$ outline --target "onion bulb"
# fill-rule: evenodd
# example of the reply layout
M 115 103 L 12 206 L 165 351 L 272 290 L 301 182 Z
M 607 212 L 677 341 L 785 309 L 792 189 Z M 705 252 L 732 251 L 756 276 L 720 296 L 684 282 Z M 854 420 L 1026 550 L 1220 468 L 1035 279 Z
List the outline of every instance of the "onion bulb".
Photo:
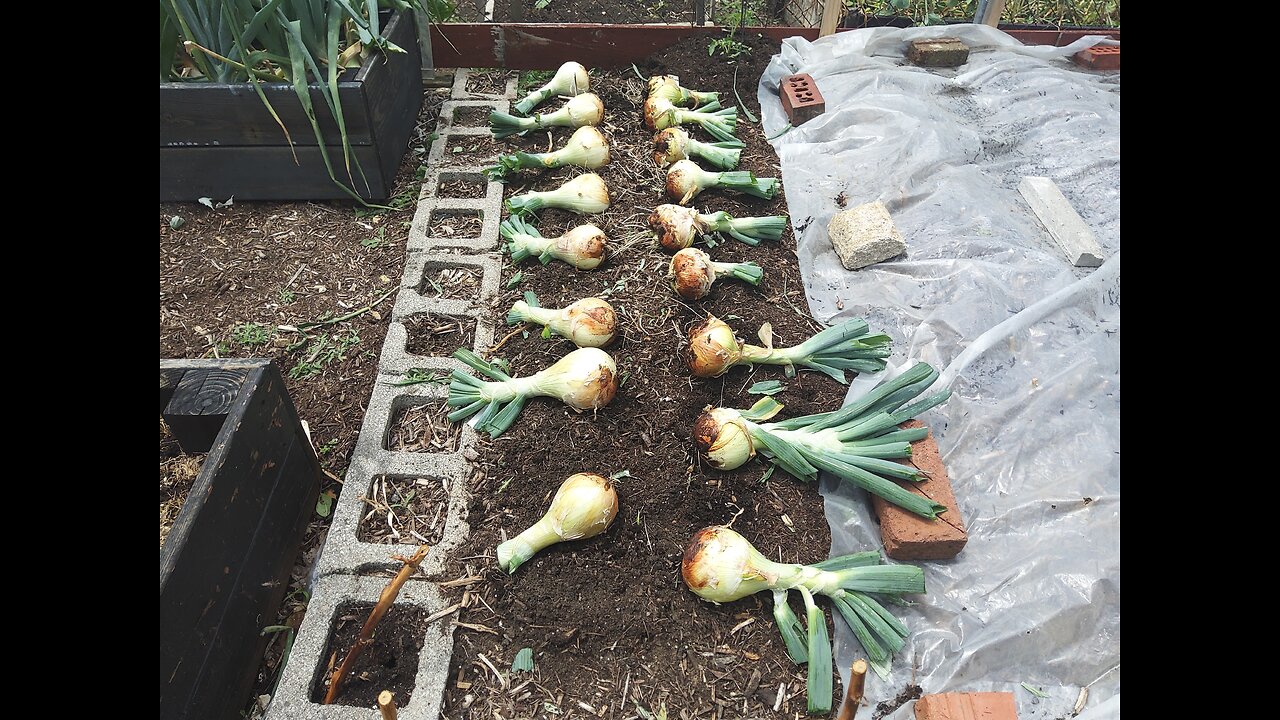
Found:
M 727 170 L 738 166 L 742 145 L 741 141 L 705 143 L 692 139 L 682 128 L 670 127 L 655 133 L 653 140 L 654 148 L 653 155 L 654 163 L 663 168 L 679 160 L 700 157 L 715 167 Z
M 868 593 L 886 594 L 896 599 L 900 594 L 925 592 L 923 570 L 907 565 L 881 565 L 880 553 L 872 551 L 841 556 L 810 565 L 773 562 L 738 533 L 726 526 L 711 526 L 695 532 L 682 557 L 681 573 L 686 586 L 702 599 L 717 603 L 731 602 L 765 590 L 772 591 L 776 624 L 794 663 L 808 663 L 808 712 L 825 715 L 831 709 L 832 693 L 831 645 L 826 630 L 826 617 L 813 600 L 815 594 L 827 595 L 865 649 L 871 664 L 882 677 L 888 675 L 891 656 L 903 647 L 909 630 Z M 799 592 L 805 605 L 808 625 L 807 643 L 803 626 L 787 605 L 790 590 Z
M 537 90 L 531 92 L 512 106 L 518 115 L 527 115 L 530 110 L 553 96 L 576 96 L 589 90 L 589 76 L 585 67 L 579 63 L 572 61 L 563 63 L 550 81 Z
M 667 99 L 651 96 L 643 104 L 644 121 L 648 128 L 655 131 L 686 124 L 698 124 L 720 142 L 739 142 L 734 134 L 737 122 L 737 106 L 722 109 L 718 101 L 712 101 L 694 110 L 682 109 L 674 105 Z
M 526 293 L 525 300 L 516 301 L 507 315 L 508 325 L 530 322 L 544 326 L 544 337 L 550 337 L 551 332 L 569 339 L 578 347 L 605 347 L 614 340 L 617 330 L 617 316 L 612 306 L 605 300 L 593 297 L 583 298 L 562 309 L 540 307 L 534 293 Z
M 695 209 L 673 204 L 665 204 L 657 207 L 646 221 L 658 242 L 664 249 L 673 252 L 690 247 L 698 237 L 704 237 L 719 233 L 725 234 L 749 245 L 756 246 L 762 240 L 779 240 L 786 227 L 787 216 L 777 216 L 734 218 L 723 211 L 710 214 L 700 214 Z
M 603 533 L 613 521 L 618 511 L 618 499 L 612 483 L 609 479 L 595 474 L 578 473 L 565 480 L 557 491 L 546 514 L 536 523 L 518 535 L 499 545 L 495 551 L 499 568 L 509 573 L 513 573 L 539 551 L 553 544 L 569 540 L 587 539 Z
M 508 241 L 508 248 L 515 263 L 535 255 L 544 266 L 553 258 L 561 260 L 580 270 L 589 270 L 598 267 L 605 258 L 607 238 L 599 228 L 591 224 L 580 225 L 555 238 L 543 238 L 538 230 L 519 216 L 511 216 L 500 225 L 500 235 Z
M 763 276 L 763 271 L 755 262 L 737 263 L 721 263 L 712 261 L 706 253 L 696 248 L 686 248 L 676 253 L 669 266 L 668 276 L 672 283 L 672 287 L 680 297 L 690 300 L 700 299 L 708 294 L 718 275 L 729 275 L 754 285 L 758 285 Z
M 616 365 L 609 354 L 597 348 L 587 347 L 574 350 L 548 368 L 528 377 L 512 378 L 502 370 L 466 349 L 456 350 L 452 356 L 495 381 L 486 382 L 459 370 L 452 370 L 447 405 L 458 408 L 447 416 L 452 423 L 479 414 L 473 423 L 476 430 L 496 437 L 509 428 L 521 411 L 525 402 L 532 397 L 553 397 L 579 411 L 596 410 L 609 404 L 616 392 L 618 383 Z
M 552 169 L 567 166 L 573 166 L 588 169 L 596 169 L 603 166 L 609 162 L 609 146 L 603 135 L 593 126 L 584 126 L 575 131 L 562 149 L 546 153 L 529 153 L 521 152 L 500 156 L 497 165 L 486 169 L 486 173 L 490 179 L 499 180 L 512 173 L 522 169 Z
M 707 189 L 719 187 L 766 199 L 772 199 L 777 194 L 780 184 L 776 178 L 758 178 L 748 171 L 706 172 L 695 163 L 686 159 L 675 162 L 667 171 L 666 190 L 669 197 L 682 205 L 686 205 L 691 199 Z
M 530 117 L 521 117 L 496 111 L 490 113 L 489 117 L 493 136 L 498 139 L 540 128 L 557 127 L 578 127 L 590 125 L 598 125 L 604 118 L 604 107 L 602 101 L 594 93 L 584 93 L 571 98 L 560 110 L 547 114 L 536 114 Z
M 948 399 L 950 393 L 946 389 L 915 400 L 939 377 L 936 370 L 922 362 L 891 381 L 880 384 L 864 396 L 837 411 L 794 418 L 778 422 L 767 422 L 784 408 L 768 396 L 746 411 L 727 408 L 705 409 L 693 425 L 693 441 L 712 466 L 727 471 L 741 466 L 757 452 L 767 455 L 770 462 L 795 477 L 809 482 L 817 479 L 819 469 L 828 472 L 909 511 L 931 520 L 947 506 L 913 493 L 888 478 L 915 482 L 927 477 L 915 467 L 892 461 L 911 457 L 911 443 L 927 437 L 927 428 L 900 429 L 900 425 Z
M 533 191 L 511 197 L 506 202 L 507 209 L 512 213 L 518 215 L 533 213 L 545 207 L 557 208 L 580 214 L 591 214 L 604 212 L 610 206 L 610 197 L 606 186 L 602 179 L 594 173 L 585 173 L 568 181 L 555 190 L 547 191 Z
M 797 346 L 785 348 L 761 347 L 742 342 L 723 321 L 708 313 L 707 319 L 691 328 L 688 335 L 689 347 L 686 360 L 693 375 L 699 377 L 718 377 L 737 365 L 783 365 L 788 377 L 794 377 L 797 367 L 819 371 L 841 382 L 848 382 L 843 371 L 878 372 L 885 367 L 884 359 L 891 354 L 889 337 L 883 334 L 869 335 L 868 323 L 857 317 L 836 326 L 827 328 Z
M 717 92 L 700 92 L 687 89 L 682 87 L 679 82 L 679 77 L 675 75 L 656 75 L 650 77 L 648 81 L 648 96 L 664 99 L 679 107 L 695 107 L 707 103 L 719 101 L 719 96 Z

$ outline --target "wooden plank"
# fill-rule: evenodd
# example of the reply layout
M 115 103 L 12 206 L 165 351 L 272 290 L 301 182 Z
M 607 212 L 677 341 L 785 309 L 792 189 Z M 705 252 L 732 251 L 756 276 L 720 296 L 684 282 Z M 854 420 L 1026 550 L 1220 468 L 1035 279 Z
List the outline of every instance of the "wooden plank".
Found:
M 185 373 L 187 369 L 183 368 L 160 367 L 160 412 L 163 413 L 174 393 L 178 384 Z
M 985 24 L 993 27 L 997 27 L 1001 16 L 1004 10 L 1006 0 L 980 0 L 973 22 L 977 24 Z
M 179 444 L 185 452 L 192 453 L 206 452 L 212 445 L 245 381 L 249 371 L 236 369 L 191 370 L 184 374 L 175 389 L 172 397 L 162 414 Z
M 249 373 L 229 416 L 161 553 L 160 682 L 161 719 L 201 720 L 236 716 L 252 683 L 264 643 L 259 631 L 278 612 L 299 543 L 319 491 L 320 466 L 309 446 L 277 366 L 265 361 Z
M 160 147 L 219 146 L 286 146 L 288 141 L 260 98 L 249 84 L 179 83 L 160 83 Z M 315 134 L 292 86 L 284 83 L 263 84 L 262 89 L 297 145 L 317 145 Z M 372 144 L 372 129 L 364 108 L 360 84 L 349 79 L 339 84 L 339 99 L 342 105 L 350 143 L 358 145 Z M 341 135 L 320 90 L 314 87 L 310 93 L 326 145 L 341 144 Z M 354 79 L 355 71 L 349 71 L 343 75 Z
M 625 67 L 690 37 L 705 37 L 709 40 L 723 33 L 725 28 L 717 26 L 665 25 L 537 24 L 508 23 L 451 23 L 431 26 L 430 31 L 437 67 L 501 67 L 520 70 L 553 68 L 564 62 L 589 57 L 593 67 Z M 1120 30 L 1075 34 L 1068 31 L 1010 29 L 1009 34 L 1027 44 L 1065 44 L 1085 34 L 1106 34 L 1118 40 Z M 819 37 L 819 28 L 777 27 L 744 27 L 739 32 L 760 34 L 779 42 L 788 37 L 802 37 L 811 41 Z M 837 28 L 836 32 L 852 32 L 852 28 Z
M 386 62 L 373 65 L 363 77 L 367 110 L 374 129 L 374 144 L 378 152 L 381 183 L 390 192 L 400 162 L 406 152 L 410 135 L 414 129 L 423 101 L 421 58 L 417 52 L 389 55 Z M 417 28 L 411 17 L 400 12 L 385 29 L 388 39 L 399 47 L 410 48 L 417 44 Z
M 824 0 L 823 12 L 821 20 L 819 37 L 831 35 L 835 33 L 837 25 L 844 9 L 844 5 L 843 0 Z
M 298 165 L 288 147 L 196 147 L 160 149 L 160 201 L 194 201 L 201 197 L 225 198 L 233 196 L 238 200 L 255 200 L 350 199 L 329 177 L 317 147 L 296 147 Z M 357 161 L 363 169 L 367 186 L 361 183 L 356 187 L 365 198 L 381 200 L 388 196 L 389 188 L 379 172 L 380 162 L 375 145 L 352 147 L 353 173 L 358 183 L 362 178 L 355 170 Z M 329 156 L 337 172 L 342 172 L 341 148 L 329 147 Z

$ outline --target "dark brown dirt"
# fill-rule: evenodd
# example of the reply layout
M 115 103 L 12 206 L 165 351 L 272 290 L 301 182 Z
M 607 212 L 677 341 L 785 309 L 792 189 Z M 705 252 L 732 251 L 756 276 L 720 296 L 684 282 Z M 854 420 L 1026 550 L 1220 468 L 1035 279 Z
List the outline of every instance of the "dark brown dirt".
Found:
M 465 166 L 470 167 L 491 165 L 496 163 L 498 152 L 502 150 L 499 142 L 494 140 L 491 135 L 473 135 L 453 134 L 446 136 L 446 148 L 442 160 L 443 164 L 447 166 Z
M 878 703 L 873 716 L 873 720 L 879 720 L 891 714 L 900 707 L 908 702 L 920 698 L 923 693 L 921 686 L 913 684 L 903 689 L 895 698 Z
M 483 198 L 486 191 L 486 181 L 482 179 L 471 180 L 459 179 L 440 183 L 437 192 L 437 197 L 448 198 Z
M 490 109 L 486 107 L 465 106 L 454 109 L 453 120 L 455 126 L 488 126 L 489 120 Z
M 358 527 L 357 536 L 360 541 L 390 544 L 434 544 L 439 541 L 444 528 L 448 498 L 448 488 L 443 480 L 426 478 L 410 478 L 379 475 L 374 478 L 368 491 L 364 494 L 367 510 Z
M 474 239 L 480 237 L 483 230 L 483 216 L 479 210 L 432 210 L 428 225 L 430 238 Z
M 178 515 L 188 496 L 205 458 L 205 454 L 184 454 L 162 418 L 160 424 L 160 484 L 159 488 L 160 500 L 160 546 L 162 547 Z
M 424 273 L 424 278 L 419 290 L 423 297 L 434 299 L 450 299 L 472 301 L 478 300 L 483 273 L 477 268 L 469 266 L 428 264 Z
M 476 324 L 476 319 L 469 317 L 428 313 L 407 317 L 405 323 L 408 337 L 406 349 L 409 353 L 424 356 L 450 356 L 457 348 L 471 348 L 474 343 Z
M 385 447 L 386 450 L 409 452 L 451 452 L 458 448 L 461 424 L 449 423 L 447 417 L 449 410 L 441 400 L 430 403 L 406 407 L 399 410 L 392 417 Z
M 334 704 L 366 708 L 374 707 L 379 693 L 384 690 L 391 690 L 398 706 L 404 706 L 410 703 L 415 687 L 415 677 L 430 612 L 424 608 L 393 604 L 378 624 L 372 644 L 366 648 L 354 664 Z M 320 673 L 313 682 L 311 700 L 316 703 L 323 700 L 333 668 L 337 666 L 357 639 L 361 628 L 373 607 L 372 603 L 351 603 L 340 607 L 324 653 L 328 669 Z
M 307 422 L 325 474 L 322 491 L 336 497 L 362 423 L 390 313 L 405 256 L 405 246 L 423 176 L 420 168 L 447 91 L 425 90 L 424 104 L 394 185 L 401 209 L 373 214 L 353 202 L 236 202 L 231 207 L 214 210 L 195 203 L 165 203 L 160 205 L 160 354 L 161 358 L 266 357 L 274 359 L 284 373 L 289 394 L 301 418 Z M 289 593 L 278 618 L 264 618 L 262 625 L 300 626 L 306 608 L 306 578 L 328 530 L 331 515 L 313 515 L 291 574 Z M 307 321 L 342 315 L 368 306 L 382 298 L 381 302 L 364 314 L 328 327 L 329 350 L 335 349 L 335 338 L 350 344 L 340 352 L 321 352 L 307 364 L 315 344 L 298 345 L 300 334 L 277 326 L 292 327 Z M 289 633 L 274 633 L 244 713 L 259 718 L 261 709 L 251 699 L 271 692 Z M 236 340 L 236 328 L 246 323 L 262 326 L 264 343 L 250 344 Z M 176 230 L 169 226 L 174 215 L 184 220 Z
M 506 87 L 509 80 L 517 76 L 515 71 L 492 69 L 473 69 L 469 74 L 466 88 L 467 92 L 474 94 L 503 95 L 506 91 Z
M 735 369 L 722 378 L 705 381 L 691 378 L 680 356 L 687 327 L 714 311 L 748 341 L 767 320 L 779 346 L 801 342 L 819 327 L 808 315 L 789 228 L 781 242 L 752 247 L 731 240 L 707 251 L 718 261 L 757 260 L 767 273 L 759 289 L 728 279 L 700 303 L 681 303 L 664 280 L 669 256 L 658 249 L 644 222 L 651 208 L 662 203 L 662 174 L 649 158 L 652 133 L 639 120 L 645 85 L 630 70 L 592 73 L 608 112 L 603 130 L 610 139 L 612 163 L 598 171 L 613 194 L 611 210 L 588 219 L 549 209 L 536 224 L 549 237 L 587 220 L 600 226 L 611 240 L 609 261 L 596 271 L 580 272 L 560 262 L 504 267 L 503 282 L 521 270 L 524 282 L 501 293 L 491 313 L 500 321 L 521 292 L 534 290 L 544 305 L 560 307 L 589 294 L 607 297 L 623 319 L 623 335 L 610 349 L 622 382 L 615 400 L 593 416 L 544 399 L 531 401 L 512 429 L 495 441 L 482 441 L 469 512 L 471 550 L 453 561 L 445 579 L 479 575 L 459 619 L 496 630 L 497 636 L 459 628 L 446 699 L 447 718 L 541 717 L 590 709 L 598 717 L 622 718 L 667 707 L 671 717 L 793 718 L 805 710 L 805 669 L 792 664 L 771 621 L 769 598 L 756 596 L 718 607 L 700 600 L 685 588 L 679 574 L 680 557 L 692 533 L 705 526 L 730 522 L 770 558 L 811 563 L 828 557 L 830 537 L 818 491 L 780 472 L 762 483 L 765 466 L 754 462 L 728 474 L 710 469 L 695 455 L 690 438 L 691 424 L 707 404 L 745 408 L 757 399 L 745 391 L 755 380 L 784 379 L 785 417 L 838 408 L 846 387 L 813 372 L 786 381 L 780 368 Z M 627 471 L 617 482 L 621 510 L 607 533 L 592 539 L 547 548 L 509 577 L 495 569 L 493 547 L 539 519 L 562 480 L 583 471 L 607 475 Z M 667 50 L 660 61 L 639 63 L 642 73 L 678 72 L 687 86 L 732 97 L 733 66 L 707 62 L 704 40 Z M 542 340 L 535 330 L 513 336 L 499 351 L 519 375 L 532 374 L 574 349 L 566 339 Z M 481 653 L 502 668 L 525 646 L 535 649 L 534 681 L 521 694 L 505 693 L 477 663 Z M 736 216 L 786 213 L 783 197 L 770 201 L 709 191 L 696 204 L 704 212 L 724 209 Z M 759 128 L 743 118 L 738 133 L 746 144 L 743 167 L 763 176 L 777 176 L 777 158 Z M 739 83 L 755 114 L 754 86 L 776 45 L 745 37 L 755 51 L 741 62 Z M 507 194 L 553 188 L 578 173 L 565 168 L 542 175 L 523 174 L 507 186 Z M 507 147 L 547 145 L 546 135 L 511 139 Z M 780 684 L 787 694 L 778 713 L 771 710 Z M 551 134 L 558 147 L 572 131 L 558 129 Z

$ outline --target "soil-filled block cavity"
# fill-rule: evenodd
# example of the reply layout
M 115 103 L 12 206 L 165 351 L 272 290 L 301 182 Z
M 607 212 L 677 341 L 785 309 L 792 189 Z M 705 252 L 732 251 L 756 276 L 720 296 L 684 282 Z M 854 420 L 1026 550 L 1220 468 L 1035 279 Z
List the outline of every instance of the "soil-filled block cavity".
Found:
M 473 302 L 478 301 L 483 277 L 483 270 L 477 266 L 436 262 L 428 262 L 425 266 L 421 282 L 417 288 L 420 295 L 428 299 L 446 299 Z
M 470 127 L 479 126 L 487 127 L 489 124 L 489 116 L 493 109 L 492 107 L 487 105 L 481 106 L 476 106 L 463 106 L 454 108 L 452 119 L 454 126 Z
M 437 197 L 457 199 L 484 199 L 487 193 L 488 181 L 481 173 L 474 173 L 451 171 L 440 172 L 436 193 Z
M 506 93 L 509 80 L 516 76 L 513 72 L 496 69 L 469 71 L 466 86 L 466 92 L 473 95 L 481 95 L 502 96 Z
M 448 357 L 459 348 L 472 349 L 475 341 L 476 327 L 477 322 L 474 317 L 425 313 L 410 316 L 404 320 L 407 336 L 406 351 L 412 355 Z
M 363 499 L 365 506 L 357 531 L 357 539 L 364 542 L 392 545 L 422 543 L 436 545 L 443 534 L 448 515 L 450 481 L 444 478 L 380 475 L 375 477 Z
M 451 134 L 446 137 L 444 149 L 441 160 L 445 165 L 474 167 L 496 164 L 498 153 L 507 151 L 490 135 L 471 135 Z
M 457 209 L 437 209 L 431 211 L 428 222 L 428 233 L 430 237 L 442 239 L 446 241 L 450 239 L 476 239 L 481 237 L 484 217 L 483 211 L 479 210 Z
M 381 690 L 393 691 L 398 705 L 406 705 L 411 702 L 415 687 L 415 680 L 429 612 L 426 608 L 412 605 L 394 604 L 376 627 L 372 644 L 366 648 L 351 669 L 335 704 L 357 707 L 373 707 Z M 328 658 L 334 656 L 339 664 L 358 638 L 361 628 L 373 607 L 373 603 L 353 602 L 339 606 L 311 691 L 311 701 L 320 703 L 325 695 L 330 674 Z
M 449 422 L 447 418 L 449 410 L 443 398 L 432 398 L 408 396 L 394 400 L 389 424 L 384 440 L 384 449 L 397 452 L 439 453 L 456 451 L 459 447 L 462 424 Z M 447 373 L 441 372 L 441 377 L 447 378 Z

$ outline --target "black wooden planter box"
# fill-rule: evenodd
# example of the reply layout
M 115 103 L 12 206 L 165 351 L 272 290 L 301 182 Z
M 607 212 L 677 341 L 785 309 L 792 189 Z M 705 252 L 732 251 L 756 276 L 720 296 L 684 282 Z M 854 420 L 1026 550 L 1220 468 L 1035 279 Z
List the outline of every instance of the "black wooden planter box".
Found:
M 188 452 L 209 452 L 160 553 L 160 720 L 194 720 L 236 718 L 247 701 L 267 640 L 261 629 L 275 622 L 304 531 L 317 502 L 321 469 L 286 390 L 279 368 L 269 360 L 160 360 L 160 410 L 182 448 Z
M 329 178 L 313 130 L 292 86 L 284 83 L 261 86 L 294 142 L 292 151 L 282 131 L 250 84 L 191 83 L 160 83 L 160 201 L 192 201 L 206 196 L 220 201 L 234 196 L 236 200 L 342 199 L 350 197 Z M 318 88 L 310 92 L 329 157 L 338 178 L 366 199 L 382 200 L 390 196 L 395 173 L 404 154 L 422 102 L 421 63 L 413 14 L 400 11 L 390 18 L 383 35 L 406 52 L 370 56 L 358 70 L 345 72 L 339 82 L 339 95 L 351 147 L 352 177 L 346 177 L 339 130 Z

